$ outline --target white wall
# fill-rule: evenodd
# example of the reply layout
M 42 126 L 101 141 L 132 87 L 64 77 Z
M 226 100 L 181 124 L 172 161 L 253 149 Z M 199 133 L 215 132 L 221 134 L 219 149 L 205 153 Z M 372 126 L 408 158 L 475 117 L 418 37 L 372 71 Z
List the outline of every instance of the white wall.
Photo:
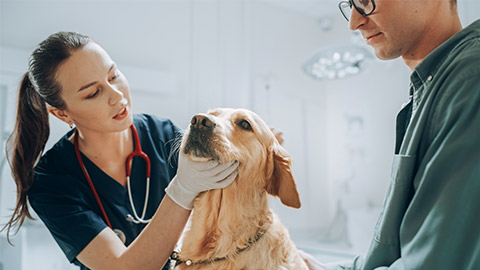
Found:
M 477 11 L 480 10 L 480 1 L 476 0 L 457 0 L 458 12 L 463 26 L 465 27 L 477 20 L 480 19 L 480 13 Z
M 325 130 L 325 94 L 320 83 L 313 81 L 302 72 L 301 67 L 303 62 L 318 45 L 323 37 L 315 20 L 296 12 L 259 3 L 251 3 L 251 67 L 253 86 L 254 109 L 271 125 L 283 131 L 285 135 L 284 147 L 291 153 L 294 162 L 293 169 L 303 204 L 301 210 L 295 210 L 282 206 L 278 200 L 271 200 L 274 211 L 280 214 L 285 225 L 294 230 L 317 230 L 326 226 L 328 218 L 328 193 L 325 167 L 326 147 L 324 134 Z

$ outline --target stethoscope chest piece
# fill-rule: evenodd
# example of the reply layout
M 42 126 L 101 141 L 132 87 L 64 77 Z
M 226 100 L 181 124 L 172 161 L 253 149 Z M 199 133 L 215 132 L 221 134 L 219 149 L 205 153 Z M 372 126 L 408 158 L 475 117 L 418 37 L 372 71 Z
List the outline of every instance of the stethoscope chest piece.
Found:
M 114 229 L 113 231 L 122 242 L 124 245 L 126 242 L 126 237 L 124 233 L 119 229 Z

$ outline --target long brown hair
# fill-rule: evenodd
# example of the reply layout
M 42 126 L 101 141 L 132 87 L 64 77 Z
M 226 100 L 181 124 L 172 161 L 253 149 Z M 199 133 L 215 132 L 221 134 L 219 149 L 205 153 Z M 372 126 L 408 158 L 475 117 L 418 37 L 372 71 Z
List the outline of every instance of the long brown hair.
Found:
M 18 92 L 18 100 L 15 127 L 7 142 L 7 155 L 17 189 L 17 197 L 16 206 L 10 220 L 0 231 L 7 229 L 7 240 L 13 227 L 17 227 L 17 232 L 27 217 L 32 219 L 28 206 L 27 194 L 34 180 L 34 168 L 42 154 L 49 136 L 49 120 L 47 108 L 47 104 L 63 110 L 67 107 L 61 96 L 61 87 L 55 78 L 58 67 L 71 56 L 72 52 L 82 47 L 92 40 L 88 37 L 74 32 L 59 32 L 51 35 L 37 46 L 30 57 L 28 70 L 22 78 Z

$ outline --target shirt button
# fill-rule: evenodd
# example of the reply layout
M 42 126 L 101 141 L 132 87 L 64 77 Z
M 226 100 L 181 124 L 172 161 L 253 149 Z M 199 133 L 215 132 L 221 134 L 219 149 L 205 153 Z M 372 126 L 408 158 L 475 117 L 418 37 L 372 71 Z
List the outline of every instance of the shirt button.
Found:
M 432 81 L 433 77 L 432 75 L 429 75 L 427 79 L 428 82 Z

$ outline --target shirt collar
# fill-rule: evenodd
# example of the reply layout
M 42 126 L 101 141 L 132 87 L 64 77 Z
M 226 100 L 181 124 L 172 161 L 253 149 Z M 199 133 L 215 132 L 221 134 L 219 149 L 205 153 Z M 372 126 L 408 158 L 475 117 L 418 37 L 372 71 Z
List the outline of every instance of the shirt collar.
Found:
M 431 53 L 427 55 L 424 59 L 415 69 L 411 77 L 411 81 L 415 88 L 418 89 L 420 85 L 433 80 L 437 71 L 439 67 L 444 61 L 447 55 L 453 50 L 461 44 L 467 40 L 474 37 L 478 37 L 480 34 L 480 20 L 477 20 L 450 38 L 435 49 Z
M 421 89 L 423 90 L 422 86 L 434 80 L 436 73 L 447 57 L 452 51 L 468 39 L 480 36 L 480 20 L 477 20 L 450 38 L 435 49 L 423 59 L 415 69 L 410 77 L 411 86 L 410 90 L 410 94 L 415 96 L 417 95 L 421 96 L 421 93 L 416 93 Z

